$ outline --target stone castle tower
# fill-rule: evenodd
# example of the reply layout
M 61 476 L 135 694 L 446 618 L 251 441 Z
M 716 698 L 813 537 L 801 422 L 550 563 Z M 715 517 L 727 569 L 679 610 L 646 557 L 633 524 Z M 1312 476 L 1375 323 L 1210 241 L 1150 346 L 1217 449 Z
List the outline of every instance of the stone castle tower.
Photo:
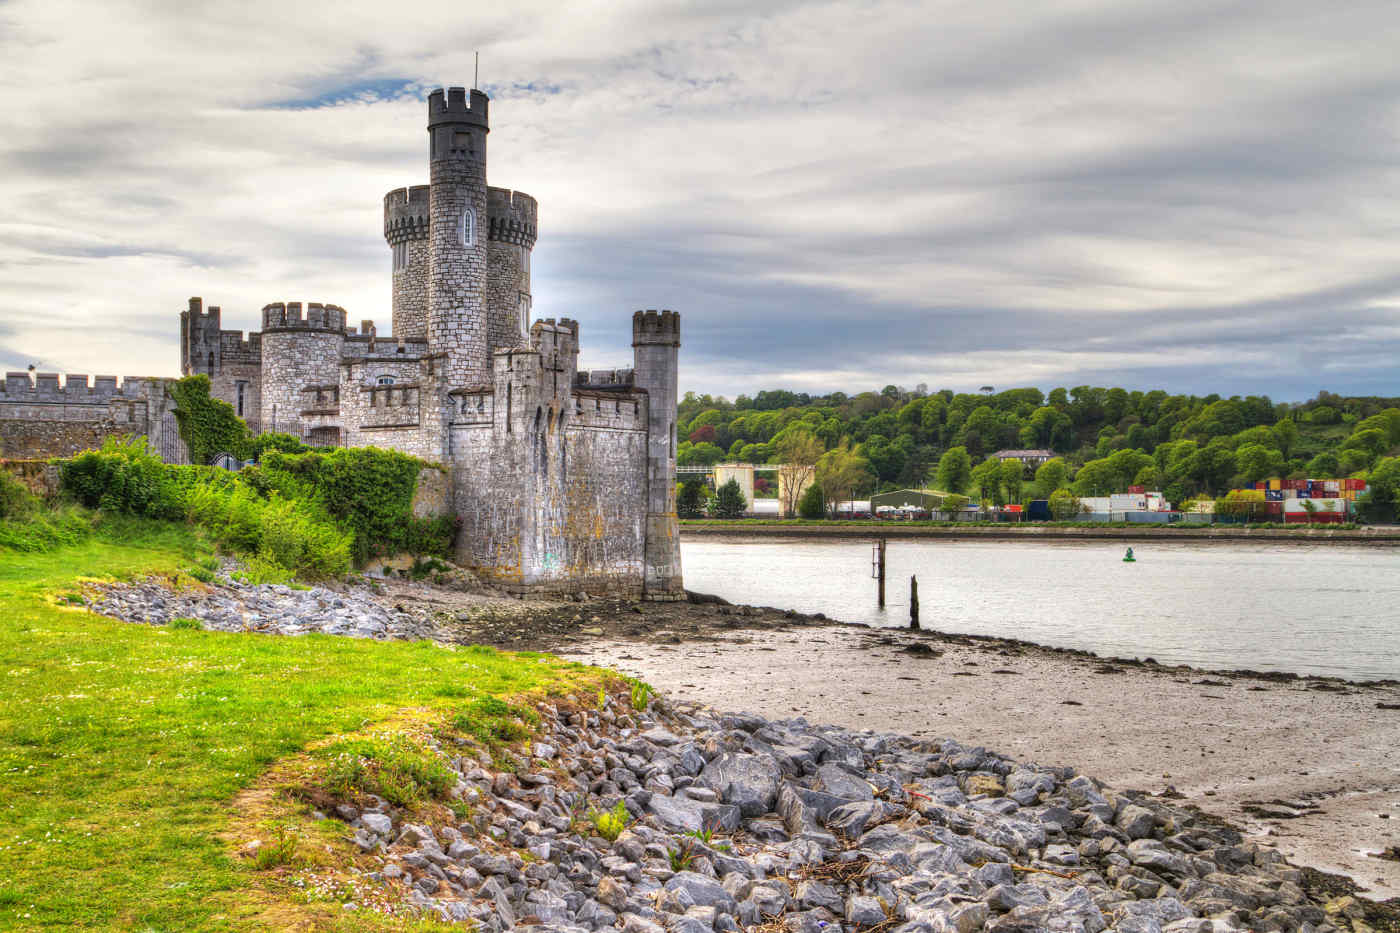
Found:
M 450 468 L 453 508 L 462 523 L 456 550 L 459 561 L 509 589 L 633 593 L 660 600 L 683 597 L 674 495 L 679 314 L 639 310 L 633 317 L 633 367 L 626 369 L 579 372 L 579 324 L 567 318 L 531 321 L 530 261 L 538 230 L 538 203 L 527 194 L 487 185 L 488 96 L 479 90 L 437 89 L 428 96 L 429 184 L 395 189 L 383 198 L 384 230 L 392 257 L 391 334 L 382 337 L 371 319 L 350 327 L 345 309 L 333 304 L 280 302 L 263 307 L 261 333 L 221 330 L 221 311 L 193 298 L 181 316 L 183 373 L 208 373 L 216 396 L 230 401 L 255 430 L 291 432 L 314 444 L 392 447 Z

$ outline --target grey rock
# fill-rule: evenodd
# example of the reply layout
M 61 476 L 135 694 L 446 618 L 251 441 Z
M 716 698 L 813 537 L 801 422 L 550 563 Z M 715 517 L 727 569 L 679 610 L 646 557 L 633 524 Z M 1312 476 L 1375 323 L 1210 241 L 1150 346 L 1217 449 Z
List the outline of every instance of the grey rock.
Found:
M 599 903 L 619 913 L 623 911 L 627 903 L 628 894 L 626 888 L 619 882 L 612 877 L 606 875 L 598 881 L 596 898 Z
M 684 899 L 688 898 L 690 905 L 694 905 L 714 908 L 719 913 L 735 914 L 739 908 L 736 899 L 720 882 L 691 871 L 683 871 L 676 874 L 664 883 L 665 890 L 681 895 Z
M 1147 839 L 1137 839 L 1127 846 L 1127 857 L 1134 864 L 1154 871 L 1177 875 L 1187 874 L 1191 871 L 1185 859 L 1169 851 L 1159 841 Z
M 867 826 L 883 819 L 887 813 L 885 805 L 879 801 L 869 800 L 860 800 L 845 804 L 834 809 L 827 817 L 825 823 L 828 829 L 839 835 L 849 839 L 859 838 L 865 831 Z
M 874 792 L 869 782 L 852 774 L 835 763 L 825 763 L 817 768 L 816 790 L 849 800 L 873 800 Z
M 886 915 L 878 900 L 872 897 L 856 895 L 848 898 L 845 904 L 844 917 L 848 923 L 858 926 L 872 926 L 887 920 Z
M 1143 839 L 1150 836 L 1155 826 L 1155 818 L 1151 811 L 1133 804 L 1128 804 L 1121 809 L 1114 821 L 1114 825 L 1128 836 L 1132 840 Z
M 623 913 L 621 919 L 623 933 L 665 933 L 664 928 L 656 922 L 642 917 L 635 913 Z
M 831 911 L 835 914 L 840 914 L 844 909 L 844 899 L 840 892 L 833 886 L 815 881 L 802 881 L 795 888 L 795 898 L 799 905 L 804 909 L 824 908 Z
M 782 772 L 774 759 L 765 755 L 734 753 L 724 753 L 709 762 L 699 776 L 699 782 L 715 790 L 724 802 L 738 807 L 743 816 L 756 817 L 770 811 L 776 802 Z

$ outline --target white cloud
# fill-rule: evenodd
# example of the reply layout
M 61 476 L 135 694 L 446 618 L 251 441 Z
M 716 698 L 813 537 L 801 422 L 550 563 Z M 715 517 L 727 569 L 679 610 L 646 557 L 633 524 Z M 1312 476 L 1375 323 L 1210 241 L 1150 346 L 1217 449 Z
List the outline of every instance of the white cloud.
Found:
M 0 198 L 0 365 L 171 374 L 178 364 L 177 313 L 190 294 L 224 307 L 226 326 L 253 327 L 261 304 L 277 300 L 335 301 L 358 319 L 388 320 L 388 252 L 381 239 L 380 199 L 386 189 L 426 181 L 423 88 L 469 82 L 475 48 L 492 94 L 491 179 L 541 199 L 541 235 L 534 262 L 537 313 L 579 318 L 593 364 L 624 363 L 631 309 L 674 306 L 686 316 L 686 386 L 730 394 L 766 387 L 857 390 L 890 382 L 949 384 L 1079 381 L 1097 375 L 1193 391 L 1244 389 L 1300 398 L 1326 375 L 1333 390 L 1386 391 L 1400 337 L 1388 321 L 1400 287 L 1393 277 L 1398 13 L 1388 5 L 1200 3 L 770 3 L 418 4 L 392 10 L 365 3 L 91 4 L 15 0 L 0 7 Z M 1295 352 L 1290 342 L 1309 328 L 1348 362 Z

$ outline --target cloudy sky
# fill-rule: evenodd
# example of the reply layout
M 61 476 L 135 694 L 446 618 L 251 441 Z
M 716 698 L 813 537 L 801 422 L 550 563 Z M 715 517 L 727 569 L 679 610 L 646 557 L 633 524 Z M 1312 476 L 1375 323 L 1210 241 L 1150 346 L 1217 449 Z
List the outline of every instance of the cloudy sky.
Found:
M 955 388 L 1097 384 L 1303 399 L 1319 390 L 1400 395 L 1400 10 L 1394 3 L 1075 0 L 1068 2 L 847 2 L 373 3 L 0 0 L 0 368 L 174 376 L 178 366 L 178 312 L 192 294 L 223 307 L 225 327 L 255 328 L 259 307 L 272 300 L 332 301 L 388 330 L 390 253 L 381 236 L 383 192 L 426 180 L 425 90 L 471 82 L 473 50 L 482 51 L 481 85 L 493 96 L 489 179 L 538 197 L 542 230 L 533 261 L 536 314 L 581 321 L 585 367 L 627 364 L 631 310 L 666 306 L 684 313 L 682 388 L 729 395 L 766 388 L 858 391 L 891 383 Z

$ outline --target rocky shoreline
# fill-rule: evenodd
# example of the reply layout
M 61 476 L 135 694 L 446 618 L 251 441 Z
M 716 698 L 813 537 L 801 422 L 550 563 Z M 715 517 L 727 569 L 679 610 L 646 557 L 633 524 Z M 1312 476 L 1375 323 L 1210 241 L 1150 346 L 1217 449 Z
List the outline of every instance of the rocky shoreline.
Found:
M 518 802 L 523 797 L 536 810 L 537 827 L 548 828 L 552 824 L 537 818 L 545 802 L 558 809 L 547 797 L 558 794 L 572 780 L 577 786 L 566 807 L 608 807 L 619 796 L 637 821 L 629 830 L 644 852 L 638 880 L 628 881 L 628 871 L 620 867 L 615 882 L 644 886 L 653 914 L 614 910 L 613 922 L 631 923 L 634 933 L 653 933 L 642 921 L 675 929 L 680 915 L 656 910 L 670 876 L 647 870 L 646 862 L 661 860 L 660 849 L 706 844 L 677 833 L 683 829 L 720 829 L 730 833 L 729 844 L 739 857 L 749 859 L 751 871 L 758 867 L 765 873 L 748 879 L 761 887 L 778 863 L 755 859 L 765 853 L 791 861 L 795 845 L 814 841 L 820 848 L 820 858 L 789 866 L 783 875 L 788 901 L 784 901 L 783 921 L 794 929 L 827 929 L 811 925 L 819 922 L 852 930 L 885 924 L 880 930 L 908 926 L 909 933 L 924 933 L 925 929 L 1400 929 L 1395 919 L 1395 905 L 1373 905 L 1356 897 L 1339 905 L 1330 897 L 1356 890 L 1347 880 L 1288 867 L 1270 844 L 1258 848 L 1267 864 L 1257 864 L 1252 853 L 1247 864 L 1217 865 L 1202 875 L 1193 870 L 1205 865 L 1189 859 L 1223 847 L 1253 852 L 1261 839 L 1258 833 L 1245 839 L 1238 830 L 1194 808 L 1214 792 L 1190 787 L 1191 806 L 1183 804 L 1169 783 L 1163 795 L 1111 792 L 1093 780 L 1094 792 L 1106 802 L 1084 797 L 1081 804 L 1069 785 L 1077 787 L 1089 780 L 1070 770 L 1018 764 L 1014 759 L 1052 760 L 1073 757 L 1093 773 L 1113 774 L 1095 744 L 1077 747 L 1073 741 L 1037 747 L 1003 739 L 1005 734 L 984 737 L 978 724 L 984 720 L 927 720 L 922 724 L 940 727 L 933 730 L 918 728 L 906 714 L 877 689 L 844 692 L 846 699 L 837 706 L 822 708 L 820 700 L 802 710 L 811 718 L 844 720 L 845 727 L 813 726 L 806 720 L 773 715 L 776 710 L 788 710 L 788 694 L 781 692 L 802 686 L 825 689 L 824 672 L 812 667 L 813 658 L 830 656 L 848 672 L 852 663 L 862 665 L 862 687 L 882 669 L 909 671 L 898 675 L 899 682 L 919 679 L 914 675 L 941 669 L 952 677 L 937 680 L 941 692 L 949 683 L 968 689 L 985 682 L 977 678 L 977 665 L 963 658 L 996 658 L 999 685 L 1014 683 L 1003 676 L 1014 673 L 1010 666 L 1034 658 L 1045 670 L 1027 669 L 1029 687 L 1044 689 L 1048 677 L 1052 681 L 1062 676 L 1059 669 L 1107 682 L 1109 691 L 1120 691 L 1131 684 L 1138 689 L 1154 680 L 1174 685 L 1206 684 L 1195 691 L 1230 693 L 1225 687 L 1238 683 L 1243 690 L 1256 675 L 1202 675 L 1140 662 L 1112 662 L 1084 654 L 1012 642 L 937 634 L 918 634 L 833 624 L 828 620 L 772 609 L 732 606 L 698 596 L 696 604 L 633 604 L 601 600 L 527 604 L 518 600 L 442 589 L 418 583 L 375 581 L 366 586 L 305 589 L 225 583 L 173 592 L 157 582 L 93 585 L 87 593 L 90 607 L 108 616 L 167 625 L 175 617 L 198 618 L 203 628 L 291 635 L 312 633 L 413 640 L 427 638 L 451 643 L 485 643 L 507 648 L 546 650 L 635 672 L 666 688 L 670 699 L 651 710 L 647 717 L 613 708 L 615 721 L 592 722 L 587 711 L 545 713 L 545 750 L 552 748 L 556 755 L 519 761 L 516 769 L 523 776 L 548 767 L 552 784 L 510 783 L 519 779 L 489 767 L 489 761 L 465 760 L 462 790 Z M 871 797 L 826 801 L 832 811 L 856 802 L 866 803 L 867 832 L 872 826 L 908 825 L 923 828 L 917 845 L 954 846 L 947 834 L 994 844 L 978 837 L 978 825 L 1014 825 L 1018 820 L 1040 826 L 1045 838 L 1033 832 L 1026 843 L 1011 845 L 1011 836 L 999 844 L 1007 862 L 998 859 L 937 874 L 932 888 L 915 891 L 898 888 L 899 902 L 876 883 L 869 887 L 864 876 L 838 887 L 839 910 L 834 900 L 816 906 L 793 900 L 796 885 L 808 880 L 830 884 L 825 875 L 795 877 L 792 872 L 819 871 L 814 866 L 867 860 L 862 865 L 886 865 L 893 860 L 905 874 L 925 870 L 901 847 L 864 846 L 864 833 L 840 833 L 837 826 L 828 825 L 829 812 L 811 801 L 811 819 L 791 823 L 792 800 L 806 794 L 830 794 L 838 779 L 830 764 L 872 787 Z M 729 810 L 715 808 L 738 804 L 726 799 L 722 781 L 699 778 L 720 754 L 767 755 L 777 763 L 780 799 L 775 797 L 762 814 L 741 812 L 737 826 Z M 1165 912 L 1150 922 L 1133 913 L 1146 907 L 1128 907 L 1123 884 L 1135 892 L 1131 900 L 1145 904 L 1175 898 L 1189 914 L 1199 915 L 1212 905 L 1200 900 L 1198 889 L 1189 882 L 1216 885 L 1221 879 L 1206 881 L 1206 875 L 1240 874 L 1262 885 L 1253 873 L 1264 872 L 1282 899 L 1245 900 L 1204 917 L 1211 925 L 1189 925 L 1198 915 L 1166 918 L 1178 909 L 1165 901 L 1159 905 Z M 515 921 L 535 916 L 524 899 L 543 884 L 571 906 L 569 915 L 547 924 L 598 929 L 590 916 L 578 916 L 581 901 L 575 894 L 600 903 L 596 888 L 560 893 L 545 882 L 558 879 L 530 877 L 525 868 L 538 868 L 536 862 L 515 866 L 519 877 L 498 878 L 503 892 L 489 891 L 496 906 L 507 904 Z M 1262 674 L 1259 689 L 1306 703 L 1355 704 L 1359 698 L 1396 692 L 1391 687 Z M 1081 925 L 1056 926 L 1048 919 L 1022 921 L 1033 909 L 1055 906 L 1057 897 L 1070 896 L 1062 884 L 1074 881 L 1101 919 L 1076 921 Z M 941 920 L 925 918 L 920 911 L 939 898 L 919 898 L 935 889 L 987 908 L 980 926 L 954 917 Z M 383 827 L 379 815 L 391 820 L 391 831 L 361 840 L 386 859 L 412 840 L 399 841 L 403 829 L 390 812 L 355 813 L 350 822 L 371 817 L 353 828 L 368 831 L 374 824 Z M 721 681 L 718 696 L 719 703 L 706 694 L 716 690 L 685 690 L 713 666 L 697 660 L 712 657 L 715 663 L 729 665 L 724 674 L 737 676 L 736 689 L 725 694 Z M 1185 857 L 1192 870 L 1176 873 L 1134 860 L 1132 853 L 1152 848 L 1150 845 L 1132 845 L 1145 841 L 1161 843 L 1169 856 Z M 477 888 L 457 882 L 469 896 L 454 894 L 439 905 L 418 904 L 441 914 L 461 915 L 463 911 L 480 920 Z M 860 913 L 863 902 L 853 907 L 857 921 L 846 920 L 846 901 L 851 898 L 885 897 L 885 906 L 902 903 L 904 907 L 874 924 L 858 922 L 859 919 L 873 920 L 873 912 Z M 850 754 L 828 760 L 816 753 L 808 759 L 786 760 L 780 747 L 822 748 L 822 742 L 861 749 L 861 763 Z M 1127 806 L 1141 807 L 1152 814 L 1154 831 L 1137 839 L 1117 822 Z M 485 850 L 480 828 L 475 837 L 460 826 L 431 829 L 436 845 L 446 853 L 453 847 L 452 830 L 482 850 L 467 858 L 466 867 Z M 1043 902 L 988 901 L 993 888 L 1010 885 L 1011 892 L 1021 885 L 1040 885 Z M 685 771 L 698 763 L 687 755 L 685 769 L 678 763 L 663 776 L 651 766 L 675 756 L 677 746 L 691 746 L 705 759 L 697 773 Z M 679 738 L 676 744 L 628 745 L 649 729 L 662 727 Z M 1171 838 L 1181 826 L 1212 835 L 1210 846 L 1202 850 Z M 1058 824 L 1058 832 L 1045 826 L 1044 808 L 1063 806 L 1074 814 L 1073 825 Z M 1021 779 L 1011 780 L 1013 773 L 1046 775 L 1026 800 L 1017 799 Z M 1001 877 L 990 885 L 987 864 L 1017 864 L 1034 872 L 1014 870 L 1010 882 Z M 1282 804 L 1296 802 L 1268 798 L 1267 785 L 1259 788 L 1263 796 L 1242 799 L 1264 804 L 1287 819 L 1293 815 Z M 1009 757 L 966 747 L 944 739 L 945 734 L 1003 749 Z M 1149 886 L 1122 879 L 1142 876 L 1133 869 L 1144 868 L 1158 877 L 1146 881 L 1162 885 L 1152 897 L 1142 896 Z M 768 718 L 712 713 L 711 708 L 753 707 Z M 1020 701 L 1000 689 L 995 696 L 1007 708 L 997 715 L 1014 714 Z M 726 872 L 717 868 L 709 853 L 696 849 L 697 857 L 709 858 L 715 882 L 726 886 Z M 837 649 L 842 640 L 859 644 L 859 655 L 842 655 Z M 775 668 L 774 673 L 763 675 L 775 658 L 792 663 L 791 673 Z M 513 809 L 501 803 L 485 807 L 492 814 L 504 810 L 508 820 Z M 588 763 L 601 752 L 605 766 L 600 774 Z M 772 769 L 746 758 L 743 771 L 751 766 L 769 775 Z M 1250 694 L 1250 708 L 1269 698 L 1269 694 Z M 420 873 L 407 870 L 399 881 L 420 880 Z M 864 720 L 847 721 L 862 709 L 873 714 Z M 1072 723 L 1079 710 L 1069 709 L 1055 719 L 1068 718 Z M 415 901 L 435 894 L 416 886 Z M 711 929 L 728 930 L 717 913 Z M 640 760 L 641 770 L 630 768 L 628 754 Z M 1020 919 L 1008 920 L 1018 907 L 1026 908 Z M 506 840 L 522 838 L 511 835 L 512 824 L 505 824 Z M 519 812 L 522 833 L 531 819 Z M 665 662 L 685 673 L 666 674 Z M 631 771 L 634 788 L 617 768 Z M 580 747 L 575 732 L 594 745 Z M 613 746 L 599 748 L 597 742 L 606 736 Z M 892 888 L 899 875 L 880 879 Z M 931 816 L 921 812 L 926 805 L 937 804 Z M 734 915 L 736 922 L 749 928 L 756 925 Z M 593 854 L 599 859 L 619 856 L 615 852 Z M 1270 909 L 1293 913 L 1270 918 Z M 985 710 L 984 700 L 964 705 Z M 889 703 L 890 716 L 881 718 L 879 711 Z M 597 850 L 596 840 L 576 843 Z M 481 885 L 498 876 L 482 874 Z M 891 728 L 916 735 L 891 735 Z M 1120 674 L 1119 678 L 1105 677 L 1097 671 Z M 1317 915 L 1330 902 L 1334 911 Z M 701 933 L 698 927 L 687 925 L 688 933 Z M 764 737 L 768 729 L 782 741 Z M 555 789 L 533 798 L 547 785 Z M 632 914 L 637 920 L 622 920 L 622 913 Z M 826 874 L 848 869 L 821 868 Z M 1306 895 L 1295 901 L 1295 887 Z M 1165 861 L 1175 871 L 1182 863 Z M 1306 715 L 1319 718 L 1311 705 Z M 948 671 L 950 665 L 974 665 Z M 1092 715 L 1093 702 L 1081 714 Z M 812 919 L 786 920 L 801 914 Z M 982 916 L 973 908 L 967 918 Z M 1341 708 L 1335 715 L 1354 715 Z M 980 763 L 971 767 L 974 757 L 981 755 Z M 551 834 L 533 834 L 536 841 Z M 822 838 L 803 839 L 810 832 Z M 859 788 L 849 783 L 844 792 Z M 954 767 L 956 760 L 970 767 Z M 1135 781 L 1124 786 L 1145 786 Z
M 705 933 L 712 931 L 956 933 L 1030 931 L 1149 933 L 1369 929 L 1386 918 L 1364 902 L 1332 893 L 1270 848 L 1244 843 L 1238 831 L 1171 800 L 1111 790 L 1069 768 L 1043 768 L 948 740 L 931 742 L 671 704 L 660 698 L 638 711 L 622 696 L 609 696 L 601 708 L 542 706 L 539 733 L 504 769 L 486 755 L 459 755 L 452 760 L 460 779 L 452 792 L 472 808 L 469 820 L 438 825 L 421 824 L 377 799 L 337 805 L 367 860 L 358 884 L 387 886 L 419 910 L 495 933 L 529 924 L 543 930 Z M 627 827 L 609 841 L 579 814 L 605 812 L 621 803 Z

